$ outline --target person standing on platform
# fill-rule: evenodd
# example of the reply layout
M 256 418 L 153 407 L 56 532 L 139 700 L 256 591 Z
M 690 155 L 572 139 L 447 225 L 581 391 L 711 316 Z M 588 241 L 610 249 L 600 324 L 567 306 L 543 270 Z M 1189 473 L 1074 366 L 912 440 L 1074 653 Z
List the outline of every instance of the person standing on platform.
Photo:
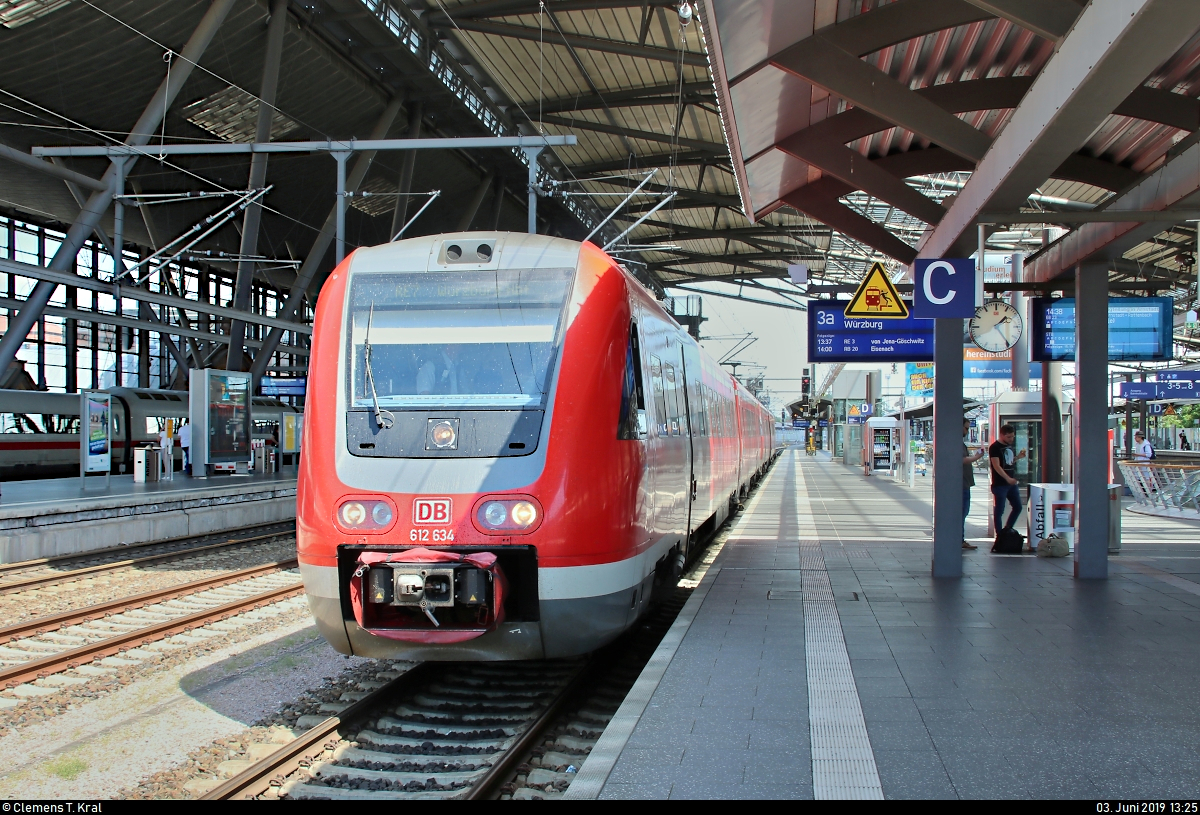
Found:
M 178 430 L 177 435 L 183 456 L 184 471 L 186 475 L 191 476 L 191 466 L 190 453 L 192 429 L 189 423 L 184 423 Z
M 1185 433 L 1181 431 L 1179 435 L 1180 439 L 1180 445 L 1179 449 L 1182 451 L 1191 451 L 1191 447 L 1190 443 L 1187 438 Z
M 997 533 L 1002 529 L 1013 529 L 1022 509 L 1022 504 L 1018 480 L 1016 476 L 1016 461 L 1026 457 L 1026 451 L 1022 450 L 1019 454 L 1014 451 L 1015 429 L 1011 424 L 1005 424 L 1000 429 L 999 438 L 990 445 L 989 452 L 991 475 L 991 488 L 994 500 L 994 520 Z M 1001 523 L 1006 502 L 1012 506 L 1006 523 L 1002 528 Z
M 1146 440 L 1144 432 L 1139 429 L 1134 434 L 1133 456 L 1135 463 L 1147 463 L 1154 458 L 1154 450 L 1152 445 Z
M 971 489 L 975 484 L 972 464 L 984 456 L 982 448 L 973 456 L 967 443 L 967 439 L 971 421 L 964 419 L 963 430 L 964 437 L 963 450 L 964 455 L 963 460 L 963 538 L 962 549 L 967 550 L 973 550 L 979 548 L 966 540 L 966 519 L 969 513 L 971 500 Z

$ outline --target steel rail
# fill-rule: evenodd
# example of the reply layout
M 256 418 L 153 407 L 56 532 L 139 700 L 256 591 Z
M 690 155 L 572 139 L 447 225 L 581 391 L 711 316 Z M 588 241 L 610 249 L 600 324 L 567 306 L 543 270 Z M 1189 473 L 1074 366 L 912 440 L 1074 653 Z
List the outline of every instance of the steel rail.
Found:
M 511 774 L 515 771 L 521 760 L 536 744 L 550 724 L 556 721 L 562 710 L 591 676 L 596 659 L 588 660 L 558 693 L 546 708 L 504 755 L 490 767 L 483 777 L 472 786 L 464 799 L 469 800 L 486 800 L 494 797 Z
M 0 671 L 0 685 L 11 687 L 73 668 L 83 663 L 115 655 L 124 650 L 158 640 L 236 615 L 258 607 L 276 602 L 304 591 L 302 582 L 268 591 L 178 618 L 170 620 L 37 660 L 16 665 Z
M 264 793 L 272 786 L 281 784 L 286 777 L 312 762 L 326 749 L 329 737 L 340 738 L 342 728 L 352 726 L 375 711 L 403 691 L 424 683 L 440 663 L 425 662 L 421 664 L 315 726 L 297 738 L 200 797 L 200 800 L 230 800 L 236 798 L 252 798 Z M 492 797 L 563 709 L 589 677 L 594 660 L 588 660 L 564 686 L 517 740 L 468 791 L 465 800 L 483 800 Z
M 0 565 L 0 575 L 47 565 L 64 561 L 86 559 L 115 552 L 128 552 L 143 548 L 166 545 L 204 538 L 261 529 L 267 526 L 274 526 L 289 522 L 281 521 L 267 524 L 253 524 L 226 529 L 210 533 L 193 534 L 127 545 L 108 547 L 81 552 L 26 560 Z M 294 534 L 294 523 L 292 529 L 282 531 L 278 534 Z
M 272 781 L 280 782 L 289 775 L 313 760 L 324 750 L 327 738 L 340 736 L 340 728 L 351 726 L 399 693 L 424 682 L 435 669 L 436 663 L 425 662 L 420 664 L 349 706 L 339 713 L 326 719 L 277 750 L 201 796 L 199 800 L 230 800 L 236 798 L 257 797 L 272 786 Z
M 267 574 L 277 570 L 296 567 L 298 561 L 294 558 L 252 567 L 162 589 L 124 597 L 74 610 L 63 612 L 0 628 L 0 645 L 16 639 L 46 633 L 69 625 L 90 622 L 98 618 L 135 609 Z
M 136 566 L 182 559 L 194 554 L 251 543 L 272 538 L 295 534 L 292 532 L 283 531 L 172 552 L 146 556 L 46 575 L 41 575 L 11 582 L 0 583 L 0 595 L 5 595 L 44 585 L 74 581 L 89 576 L 112 571 L 116 571 Z M 5 629 L 0 629 L 1 638 Z

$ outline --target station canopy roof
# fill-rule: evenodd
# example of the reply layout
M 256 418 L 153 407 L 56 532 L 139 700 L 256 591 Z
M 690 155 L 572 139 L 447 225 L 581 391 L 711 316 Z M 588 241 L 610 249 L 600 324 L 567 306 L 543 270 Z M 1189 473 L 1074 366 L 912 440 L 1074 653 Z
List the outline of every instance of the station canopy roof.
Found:
M 1200 211 L 1200 4 L 1190 0 L 1133 0 L 1118 37 L 1101 37 L 1114 23 L 1088 15 L 1115 5 L 1111 0 L 752 0 L 554 0 L 311 0 L 291 3 L 272 139 L 316 139 L 406 135 L 419 109 L 427 137 L 575 133 L 578 144 L 545 151 L 541 212 L 546 231 L 582 238 L 644 180 L 642 188 L 594 238 L 603 244 L 629 229 L 612 250 L 656 288 L 732 281 L 760 298 L 795 307 L 801 290 L 786 281 L 788 264 L 806 263 L 813 283 L 855 283 L 875 259 L 897 270 L 923 247 L 969 255 L 979 212 L 1045 213 L 1046 223 L 1002 226 L 989 237 L 990 249 L 1033 252 L 1026 266 L 1039 281 L 1054 278 L 1081 261 L 1105 259 L 1115 280 L 1168 286 L 1182 310 L 1195 276 L 1196 229 L 1190 222 L 1080 223 L 1103 209 Z M 138 0 L 0 0 L 0 143 L 23 152 L 38 144 L 96 144 L 123 140 L 209 3 Z M 238 0 L 153 141 L 245 141 L 252 138 L 271 1 Z M 408 235 L 453 229 L 489 172 L 507 188 L 500 228 L 523 229 L 524 168 L 518 155 L 496 150 L 432 153 L 413 170 L 411 192 L 444 191 Z M 334 163 L 323 155 L 270 159 L 262 253 L 277 258 L 304 258 L 332 203 Z M 137 163 L 130 182 L 149 192 L 245 188 L 248 159 L 183 157 Z M 380 154 L 375 159 L 349 212 L 347 235 L 352 246 L 384 242 L 390 236 L 404 154 Z M 79 205 L 62 180 L 0 160 L 0 205 L 71 223 Z M 210 202 L 155 208 L 154 217 L 126 218 L 128 239 L 149 245 L 148 220 L 166 237 L 178 235 L 212 210 Z M 1058 118 L 1038 114 L 1045 85 L 1070 89 Z M 71 159 L 63 165 L 98 178 L 106 168 L 103 159 Z M 237 252 L 239 236 L 229 227 L 209 240 L 211 248 Z M 289 270 L 261 272 L 286 288 Z M 1054 244 L 1042 250 L 1043 227 L 1054 227 Z M 397 99 L 404 104 L 385 127 L 383 119 Z M 1081 53 L 1097 65 L 1081 73 Z
M 1008 216 L 1010 224 L 988 227 L 988 250 L 1026 252 L 1027 280 L 1046 281 L 1072 274 L 1077 263 L 1107 262 L 1114 283 L 1153 282 L 1175 295 L 1180 312 L 1195 298 L 1196 229 L 1185 217 L 1200 208 L 1197 132 L 1200 127 L 1200 4 L 1162 0 L 1126 3 L 1065 0 L 803 0 L 708 0 L 702 7 L 718 102 L 742 208 L 756 224 L 801 214 L 834 228 L 832 240 L 820 249 L 828 282 L 853 282 L 862 277 L 864 256 L 879 258 L 897 271 L 918 257 L 964 256 L 976 251 L 975 223 L 989 216 Z M 1137 212 L 1182 210 L 1177 220 L 1138 221 Z M 1099 212 L 1133 210 L 1125 223 Z

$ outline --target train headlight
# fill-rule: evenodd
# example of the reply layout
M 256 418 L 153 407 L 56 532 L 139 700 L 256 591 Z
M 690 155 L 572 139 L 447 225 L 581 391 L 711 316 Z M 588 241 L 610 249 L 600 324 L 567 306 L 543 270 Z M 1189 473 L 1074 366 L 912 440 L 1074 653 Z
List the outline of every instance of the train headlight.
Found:
M 429 419 L 428 424 L 426 449 L 439 450 L 456 450 L 458 446 L 458 431 L 459 419 Z
M 362 503 L 355 501 L 351 501 L 342 505 L 340 512 L 340 517 L 343 524 L 349 527 L 360 527 L 367 518 L 367 513 L 366 509 Z
M 503 527 L 508 519 L 508 513 L 507 508 L 504 503 L 493 501 L 488 503 L 484 506 L 482 516 L 486 525 L 498 529 Z
M 532 532 L 540 526 L 542 514 L 541 507 L 533 497 L 519 496 L 508 498 L 500 497 L 485 499 L 477 504 L 474 513 L 475 526 L 482 532 L 493 534 L 524 534 Z
M 387 500 L 362 498 L 347 500 L 338 507 L 335 520 L 344 530 L 358 532 L 384 532 L 393 525 L 395 514 L 393 505 Z
M 393 516 L 391 508 L 385 503 L 381 502 L 375 504 L 371 511 L 371 517 L 375 524 L 380 527 L 385 527 L 390 524 Z
M 511 511 L 511 519 L 515 524 L 523 529 L 532 525 L 537 519 L 538 513 L 536 507 L 531 503 L 527 501 L 519 501 L 512 506 Z

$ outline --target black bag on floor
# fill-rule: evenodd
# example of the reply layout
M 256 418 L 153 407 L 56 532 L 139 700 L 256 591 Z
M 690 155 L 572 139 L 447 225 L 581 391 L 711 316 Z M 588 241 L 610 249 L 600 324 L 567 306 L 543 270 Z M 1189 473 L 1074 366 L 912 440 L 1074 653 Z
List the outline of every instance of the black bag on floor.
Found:
M 1004 554 L 1020 554 L 1023 549 L 1025 536 L 1013 529 L 1009 528 L 1004 528 L 998 532 L 992 549 L 992 553 Z

